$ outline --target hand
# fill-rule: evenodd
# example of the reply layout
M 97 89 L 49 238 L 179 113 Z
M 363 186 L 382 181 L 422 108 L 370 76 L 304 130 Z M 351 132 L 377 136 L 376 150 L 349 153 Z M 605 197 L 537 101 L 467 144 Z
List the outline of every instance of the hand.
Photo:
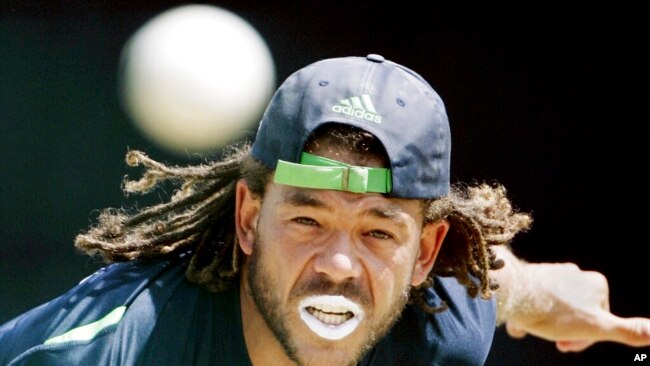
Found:
M 520 276 L 517 281 L 524 284 L 515 287 L 519 293 L 512 296 L 521 300 L 504 317 L 506 329 L 510 336 L 520 338 L 530 334 L 556 343 L 556 347 L 562 352 L 581 351 L 600 341 L 612 341 L 635 347 L 650 346 L 650 319 L 638 317 L 626 318 L 619 317 L 611 313 L 609 307 L 609 289 L 606 277 L 598 272 L 581 270 L 576 264 L 528 263 L 518 262 L 515 266 Z

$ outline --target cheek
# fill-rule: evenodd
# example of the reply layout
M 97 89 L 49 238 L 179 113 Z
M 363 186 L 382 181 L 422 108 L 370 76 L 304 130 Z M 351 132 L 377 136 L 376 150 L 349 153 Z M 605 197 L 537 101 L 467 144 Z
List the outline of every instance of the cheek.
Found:
M 403 246 L 396 249 L 390 253 L 386 253 L 384 257 L 378 258 L 374 261 L 367 261 L 367 266 L 373 289 L 373 293 L 382 298 L 392 299 L 398 296 L 401 296 L 404 291 L 410 284 L 417 252 L 407 246 Z
M 276 225 L 275 228 L 267 228 L 263 225 L 259 225 L 261 230 L 256 241 L 256 250 L 264 251 L 264 267 L 268 276 L 272 276 L 276 285 L 283 289 L 277 288 L 284 293 L 290 291 L 299 280 L 312 255 L 313 251 L 309 245 L 297 241 L 289 235 L 287 235 L 286 230 L 280 225 Z
M 288 230 L 279 228 L 271 231 L 265 236 L 263 241 L 267 252 L 275 258 L 277 266 L 286 269 L 295 268 L 305 261 L 308 256 L 313 252 L 313 246 L 308 242 L 298 240 L 294 236 L 287 233 Z

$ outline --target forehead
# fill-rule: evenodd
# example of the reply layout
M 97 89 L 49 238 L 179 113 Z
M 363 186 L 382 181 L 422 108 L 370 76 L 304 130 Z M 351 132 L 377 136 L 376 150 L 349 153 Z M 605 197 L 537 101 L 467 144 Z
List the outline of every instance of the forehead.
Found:
M 347 212 L 357 211 L 364 214 L 371 214 L 379 218 L 394 218 L 400 215 L 405 214 L 419 221 L 423 218 L 423 200 L 394 198 L 375 193 L 364 194 L 341 191 L 303 188 L 273 183 L 271 182 L 267 188 L 267 193 L 266 197 L 270 198 L 270 203 L 274 205 L 281 205 L 287 207 L 308 207 L 330 211 L 343 210 Z

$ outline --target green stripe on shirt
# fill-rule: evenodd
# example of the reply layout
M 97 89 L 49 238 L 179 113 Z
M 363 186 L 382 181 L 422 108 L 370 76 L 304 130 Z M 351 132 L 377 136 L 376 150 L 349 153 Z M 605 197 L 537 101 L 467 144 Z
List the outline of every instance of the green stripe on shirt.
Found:
M 44 345 L 48 345 L 62 343 L 72 341 L 85 341 L 90 340 L 96 336 L 100 331 L 119 322 L 123 316 L 126 310 L 127 306 L 120 306 L 109 313 L 101 319 L 89 324 L 72 329 L 61 335 L 49 339 L 44 342 Z

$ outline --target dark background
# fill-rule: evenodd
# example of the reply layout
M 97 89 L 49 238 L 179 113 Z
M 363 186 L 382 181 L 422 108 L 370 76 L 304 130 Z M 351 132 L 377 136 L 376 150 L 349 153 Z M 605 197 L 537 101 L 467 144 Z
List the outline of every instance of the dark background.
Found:
M 548 4 L 523 8 L 430 9 L 404 1 L 382 6 L 377 2 L 311 2 L 307 5 L 276 2 L 227 1 L 213 2 L 239 14 L 255 26 L 268 43 L 276 62 L 278 82 L 295 70 L 321 58 L 377 53 L 420 72 L 433 85 L 446 103 L 453 135 L 452 180 L 502 182 L 519 208 L 535 215 L 534 230 L 514 240 L 515 253 L 531 261 L 574 261 L 583 268 L 600 271 L 609 278 L 612 312 L 622 316 L 650 316 L 647 295 L 646 227 L 648 197 L 645 191 L 647 160 L 647 58 L 642 51 L 649 43 L 641 9 L 592 7 L 572 11 Z M 122 161 L 127 148 L 145 149 L 153 158 L 180 164 L 189 160 L 166 153 L 139 135 L 121 108 L 118 97 L 117 76 L 120 52 L 127 39 L 151 17 L 181 2 L 164 1 L 151 5 L 135 5 L 130 2 L 4 2 L 0 6 L 0 323 L 62 293 L 102 264 L 75 252 L 72 243 L 75 235 L 93 222 L 98 209 L 129 204 L 119 189 L 123 176 L 132 172 Z M 650 353 L 650 348 L 637 349 L 603 342 L 580 354 L 560 354 L 551 343 L 531 338 L 511 340 L 499 329 L 488 365 L 570 365 L 589 362 L 628 364 L 636 353 Z

